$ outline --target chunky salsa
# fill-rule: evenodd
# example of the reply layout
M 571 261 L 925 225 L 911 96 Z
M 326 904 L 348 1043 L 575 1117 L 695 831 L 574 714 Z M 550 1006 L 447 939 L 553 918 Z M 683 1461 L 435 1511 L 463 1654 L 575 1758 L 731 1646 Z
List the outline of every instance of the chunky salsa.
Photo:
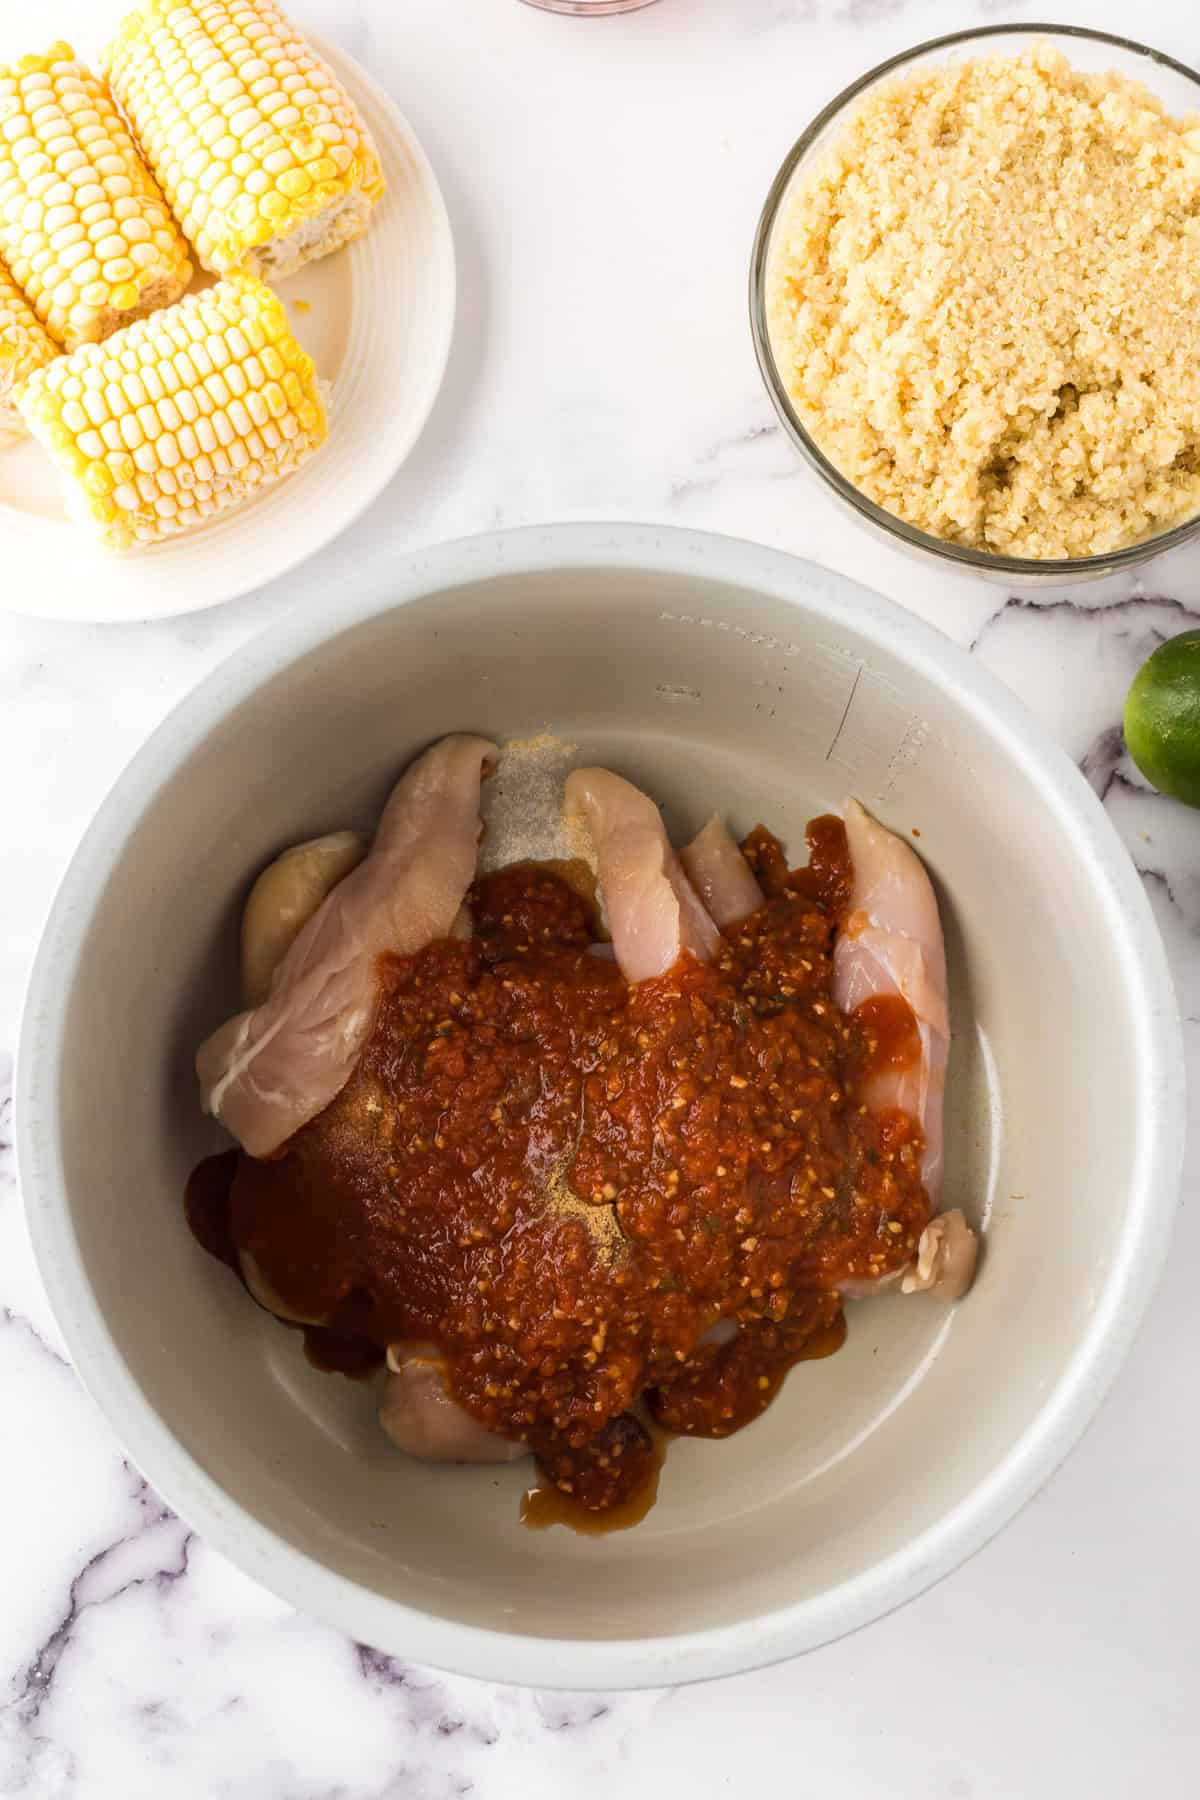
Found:
M 188 1211 L 200 1239 L 235 1267 L 245 1252 L 291 1313 L 324 1323 L 305 1329 L 314 1361 L 356 1373 L 375 1366 L 395 1340 L 431 1341 L 445 1356 L 454 1396 L 482 1425 L 531 1446 L 545 1481 L 567 1507 L 615 1519 L 653 1491 L 658 1460 L 648 1420 L 671 1432 L 723 1438 L 767 1407 L 793 1363 L 837 1349 L 844 1335 L 839 1287 L 887 1276 L 911 1261 L 930 1211 L 920 1177 L 922 1132 L 907 1114 L 868 1112 L 856 1092 L 873 1070 L 919 1056 L 916 1023 L 904 1002 L 872 1001 L 849 1019 L 831 1001 L 831 956 L 851 873 L 843 825 L 825 817 L 809 825 L 810 865 L 789 873 L 778 842 L 760 827 L 743 846 L 767 898 L 760 912 L 724 932 L 722 952 L 710 966 L 685 957 L 666 975 L 631 986 L 595 945 L 596 919 L 580 886 L 543 866 L 518 866 L 477 879 L 470 900 L 476 934 L 380 961 L 381 998 L 372 1034 L 349 1084 L 273 1161 L 233 1153 L 201 1166 L 192 1180 Z

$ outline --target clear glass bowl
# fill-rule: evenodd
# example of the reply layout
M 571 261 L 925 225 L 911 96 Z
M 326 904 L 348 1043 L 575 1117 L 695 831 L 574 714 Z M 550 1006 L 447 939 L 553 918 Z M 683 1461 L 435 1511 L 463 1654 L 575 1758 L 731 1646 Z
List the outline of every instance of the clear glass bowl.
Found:
M 943 566 L 959 567 L 1008 584 L 1033 585 L 1084 581 L 1134 566 L 1200 536 L 1200 513 L 1171 529 L 1110 553 L 1070 559 L 1038 560 L 985 552 L 934 537 L 875 504 L 851 483 L 820 449 L 797 415 L 775 362 L 768 333 L 765 305 L 765 280 L 775 223 L 794 182 L 807 178 L 841 130 L 854 106 L 877 84 L 901 71 L 993 53 L 1021 54 L 1037 41 L 1053 43 L 1076 67 L 1092 72 L 1112 71 L 1143 83 L 1176 116 L 1200 113 L 1200 75 L 1165 54 L 1118 36 L 1082 27 L 1032 25 L 975 28 L 932 39 L 881 64 L 850 85 L 819 114 L 789 152 L 769 191 L 754 240 L 750 285 L 751 326 L 759 368 L 782 425 L 807 464 L 857 517 L 896 545 Z

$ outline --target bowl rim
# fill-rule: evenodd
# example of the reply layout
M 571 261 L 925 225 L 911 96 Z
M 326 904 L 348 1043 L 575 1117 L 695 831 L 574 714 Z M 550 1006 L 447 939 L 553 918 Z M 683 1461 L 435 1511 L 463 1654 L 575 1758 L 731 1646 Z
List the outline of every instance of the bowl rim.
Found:
M 280 1597 L 362 1642 L 446 1671 L 508 1684 L 593 1690 L 667 1686 L 750 1670 L 813 1649 L 883 1616 L 934 1584 L 983 1546 L 1032 1497 L 1079 1439 L 1118 1372 L 1161 1272 L 1176 1206 L 1184 1139 L 1183 1039 L 1164 947 L 1139 877 L 1107 814 L 1080 772 L 1013 694 L 943 634 L 889 600 L 821 566 L 732 537 L 649 526 L 587 523 L 524 528 L 463 539 L 375 563 L 332 613 L 321 598 L 307 604 L 216 667 L 180 701 L 131 759 L 84 834 L 54 899 L 28 983 L 16 1061 L 15 1132 L 21 1190 L 37 1263 L 74 1366 L 132 1462 L 176 1512 L 237 1567 Z M 146 1399 L 117 1347 L 89 1284 L 66 1202 L 56 1077 L 68 1002 L 97 896 L 149 803 L 218 725 L 270 678 L 313 649 L 416 599 L 502 576 L 581 572 L 598 568 L 728 582 L 813 613 L 833 630 L 850 628 L 968 704 L 1001 749 L 1037 787 L 1108 915 L 1135 1018 L 1132 1051 L 1141 1128 L 1127 1211 L 1105 1284 L 1064 1373 L 1009 1453 L 967 1497 L 902 1550 L 815 1597 L 724 1625 L 672 1636 L 595 1640 L 528 1636 L 449 1621 L 380 1595 L 301 1552 L 243 1509 L 185 1450 Z
M 1177 525 L 1119 549 L 1077 558 L 1036 559 L 988 552 L 940 538 L 918 528 L 869 499 L 820 448 L 798 416 L 774 358 L 766 316 L 766 274 L 771 240 L 781 207 L 797 170 L 821 133 L 874 85 L 929 54 L 999 37 L 1025 37 L 1032 43 L 1045 38 L 1064 38 L 1105 44 L 1135 55 L 1185 78 L 1195 87 L 1200 112 L 1200 72 L 1168 54 L 1128 37 L 1085 26 L 1017 21 L 969 28 L 928 39 L 879 63 L 847 85 L 816 115 L 787 153 L 770 186 L 755 231 L 751 252 L 748 293 L 751 334 L 760 375 L 786 434 L 811 470 L 865 523 L 912 552 L 976 573 L 1031 583 L 1083 581 L 1136 566 L 1189 542 L 1200 533 L 1200 510 Z

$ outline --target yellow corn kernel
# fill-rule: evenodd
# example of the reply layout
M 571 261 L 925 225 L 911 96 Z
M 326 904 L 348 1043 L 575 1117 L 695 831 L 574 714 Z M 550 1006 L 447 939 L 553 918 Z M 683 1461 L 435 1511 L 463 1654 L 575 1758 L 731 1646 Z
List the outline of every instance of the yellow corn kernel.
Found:
M 51 452 L 67 480 L 71 511 L 98 529 L 103 544 L 121 550 L 136 548 L 198 524 L 300 466 L 323 442 L 328 426 L 312 361 L 290 335 L 280 300 L 256 278 L 237 274 L 69 355 L 53 358 L 31 373 L 17 400 L 25 423 Z M 270 374 L 273 357 L 283 381 Z
M 186 245 L 103 84 L 73 54 L 69 46 L 58 43 L 47 52 L 0 68 L 0 253 L 50 337 L 70 349 L 100 339 L 152 308 L 170 303 L 184 291 L 192 274 Z M 122 227 L 134 215 L 153 243 L 154 255 L 132 258 Z
M 52 360 L 59 352 L 7 270 L 0 263 L 0 447 L 25 433 L 26 426 L 15 404 L 15 392 L 32 372 Z M 0 195 L 0 210 L 4 204 Z
M 348 93 L 272 0 L 147 0 L 123 21 L 102 60 L 110 86 L 203 266 L 218 273 L 243 268 L 254 274 L 281 277 L 363 233 L 385 185 L 376 148 Z
M 276 185 L 278 193 L 287 199 L 294 201 L 299 199 L 310 191 L 313 185 L 313 177 L 302 168 L 285 168 L 277 178 Z

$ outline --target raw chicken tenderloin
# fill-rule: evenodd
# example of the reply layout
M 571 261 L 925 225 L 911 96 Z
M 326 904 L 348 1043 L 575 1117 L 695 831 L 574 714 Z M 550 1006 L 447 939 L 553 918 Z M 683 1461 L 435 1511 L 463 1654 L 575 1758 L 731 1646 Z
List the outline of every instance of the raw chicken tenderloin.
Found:
M 286 950 L 333 889 L 365 856 L 368 844 L 352 832 L 341 832 L 285 850 L 259 877 L 247 903 L 242 922 L 243 982 L 252 1005 L 267 997 Z M 511 1462 L 529 1453 L 527 1447 L 487 1431 L 451 1398 L 446 1364 L 432 1345 L 395 1344 L 389 1347 L 387 1376 L 379 1415 L 382 1428 L 396 1446 L 421 1460 L 491 1463 Z M 243 1280 L 254 1301 L 279 1319 L 294 1323 L 319 1325 L 326 1321 L 297 1313 L 269 1285 L 250 1252 L 238 1255 Z M 468 906 L 462 905 L 450 928 L 449 936 L 469 940 L 474 926 Z
M 714 815 L 691 842 L 679 852 L 680 861 L 691 884 L 718 927 L 738 923 L 761 908 L 765 897 L 742 852 L 719 817 Z
M 689 881 L 669 841 L 657 805 L 625 779 L 599 767 L 574 770 L 566 781 L 566 809 L 585 818 L 597 857 L 597 881 L 605 903 L 616 960 L 630 983 L 666 973 L 686 950 L 701 961 L 710 961 L 720 942 L 719 931 Z
M 879 1071 L 863 1091 L 863 1100 L 874 1110 L 897 1108 L 919 1120 L 926 1139 L 921 1175 L 935 1213 L 939 1207 L 943 1177 L 943 1103 L 950 1035 L 944 942 L 935 893 L 920 859 L 906 843 L 872 819 L 857 801 L 848 800 L 844 812 L 853 875 L 850 903 L 834 949 L 833 996 L 840 1009 L 848 1014 L 873 996 L 902 995 L 916 1018 L 921 1047 L 920 1061 L 911 1069 Z M 934 1219 L 922 1237 L 916 1261 L 902 1276 L 904 1292 L 935 1288 L 945 1299 L 957 1298 L 971 1282 L 977 1239 L 957 1210 Z
M 508 1463 L 531 1454 L 527 1445 L 492 1433 L 461 1407 L 451 1396 L 445 1360 L 432 1344 L 398 1342 L 388 1346 L 386 1383 L 379 1413 L 381 1427 L 397 1448 L 424 1461 L 474 1463 Z
M 495 767 L 496 746 L 480 738 L 456 734 L 437 743 L 408 769 L 390 795 L 367 858 L 337 885 L 300 932 L 276 970 L 266 1002 L 231 1019 L 202 1045 L 195 1059 L 205 1110 L 215 1114 L 251 1156 L 268 1156 L 330 1103 L 350 1076 L 372 1025 L 378 992 L 375 961 L 384 950 L 408 955 L 451 932 L 474 874 L 482 826 L 479 814 L 480 783 Z

